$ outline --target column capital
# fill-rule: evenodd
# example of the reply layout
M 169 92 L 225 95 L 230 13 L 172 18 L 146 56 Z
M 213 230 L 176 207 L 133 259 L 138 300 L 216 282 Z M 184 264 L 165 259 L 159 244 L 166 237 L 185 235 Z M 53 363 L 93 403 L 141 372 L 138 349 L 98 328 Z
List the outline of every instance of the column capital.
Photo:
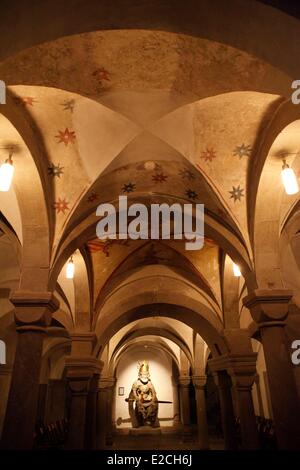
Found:
M 188 376 L 179 376 L 178 379 L 178 383 L 180 387 L 188 387 L 190 383 L 190 377 Z
M 83 357 L 87 356 L 92 355 L 93 350 L 96 343 L 97 338 L 95 333 L 93 332 L 75 332 L 71 334 L 72 345 L 71 346 L 72 356 L 83 356 Z
M 20 291 L 13 291 L 10 297 L 10 301 L 14 305 L 15 309 L 14 315 L 16 324 L 20 329 L 24 330 L 28 328 L 38 328 L 36 329 L 44 328 L 50 325 L 53 312 L 57 310 L 59 306 L 59 302 L 52 292 L 42 292 Z
M 226 370 L 230 376 L 234 385 L 238 387 L 252 387 L 254 381 L 257 374 L 256 367 L 257 353 L 249 353 L 247 354 L 231 354 L 225 355 L 209 360 L 209 364 L 212 371 L 215 373 L 219 371 Z M 218 383 L 218 376 L 215 377 Z
M 243 299 L 243 304 L 249 309 L 254 320 L 262 326 L 267 326 L 266 323 L 273 322 L 282 322 L 288 317 L 289 303 L 293 295 L 293 291 L 285 289 L 256 289 L 244 298 Z
M 192 380 L 193 384 L 196 389 L 204 389 L 204 386 L 205 388 L 207 378 L 206 375 L 194 375 L 193 377 L 192 375 Z
M 94 375 L 100 375 L 103 367 L 104 363 L 93 356 L 68 356 L 65 360 L 65 375 L 68 380 L 77 380 L 81 379 L 83 380 L 87 380 L 91 379 Z
M 114 377 L 106 376 L 102 376 L 104 377 L 100 377 L 98 384 L 98 389 L 102 390 L 104 389 L 108 389 L 112 388 L 115 384 L 116 383 L 116 379 Z

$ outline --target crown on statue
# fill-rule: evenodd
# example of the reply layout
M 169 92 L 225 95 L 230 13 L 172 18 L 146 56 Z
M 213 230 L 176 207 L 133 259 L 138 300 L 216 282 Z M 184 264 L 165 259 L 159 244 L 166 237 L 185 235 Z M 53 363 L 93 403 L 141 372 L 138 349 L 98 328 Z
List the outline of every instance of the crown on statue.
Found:
M 139 376 L 149 376 L 149 367 L 148 362 L 144 360 L 141 364 L 140 362 L 139 369 Z

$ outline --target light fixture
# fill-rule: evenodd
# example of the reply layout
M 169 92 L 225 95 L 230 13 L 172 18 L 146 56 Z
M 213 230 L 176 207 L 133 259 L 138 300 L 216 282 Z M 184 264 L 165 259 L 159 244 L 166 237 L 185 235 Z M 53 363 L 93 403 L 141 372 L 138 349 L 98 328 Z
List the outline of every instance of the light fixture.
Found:
M 73 260 L 73 259 L 72 255 L 67 264 L 66 271 L 66 278 L 68 279 L 72 279 L 74 278 L 75 266 Z
M 156 167 L 156 163 L 153 161 L 146 161 L 144 164 L 144 168 L 149 171 L 153 171 Z
M 13 163 L 12 158 L 12 153 L 10 153 L 8 158 L 0 167 L 0 191 L 5 192 L 9 191 L 12 182 L 14 171 Z
M 234 277 L 239 277 L 241 276 L 241 272 L 239 268 L 239 266 L 234 263 L 233 264 L 233 273 Z
M 283 159 L 283 164 L 281 174 L 282 181 L 286 192 L 286 194 L 291 195 L 295 194 L 299 192 L 299 188 L 296 176 L 294 170 L 287 164 L 285 159 Z

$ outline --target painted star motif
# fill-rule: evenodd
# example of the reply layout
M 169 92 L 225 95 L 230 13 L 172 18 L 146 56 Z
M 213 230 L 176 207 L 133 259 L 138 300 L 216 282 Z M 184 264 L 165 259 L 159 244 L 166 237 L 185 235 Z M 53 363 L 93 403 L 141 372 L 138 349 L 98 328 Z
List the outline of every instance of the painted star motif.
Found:
M 152 178 L 153 182 L 157 183 L 161 183 L 166 182 L 166 181 L 168 177 L 168 175 L 164 175 L 163 173 L 157 173 L 153 175 L 152 174 Z
M 129 246 L 129 244 L 128 240 L 111 240 L 109 239 L 104 241 L 97 239 L 92 241 L 88 242 L 88 247 L 90 252 L 92 253 L 96 253 L 100 251 L 107 257 L 109 257 L 110 253 L 110 248 L 116 245 Z
M 136 186 L 136 185 L 130 182 L 128 183 L 123 185 L 122 190 L 125 193 L 130 193 L 134 191 Z
M 193 190 L 189 189 L 185 191 L 186 196 L 190 199 L 195 200 L 198 196 L 196 192 Z
M 63 106 L 63 110 L 67 111 L 71 111 L 69 112 L 73 113 L 75 104 L 75 100 L 73 99 L 69 99 L 71 100 L 65 100 L 62 104 L 61 102 L 61 106 Z
M 87 201 L 91 203 L 95 201 L 96 199 L 97 201 L 98 196 L 99 195 L 94 192 L 92 192 L 87 199 Z
M 51 176 L 60 178 L 61 174 L 63 174 L 63 171 L 64 167 L 61 167 L 60 164 L 56 165 L 53 164 L 53 163 L 49 166 L 48 167 L 48 174 Z
M 195 178 L 195 176 L 190 170 L 186 169 L 181 169 L 178 174 L 179 174 L 179 177 L 180 175 L 182 179 L 188 179 L 189 181 Z
M 75 139 L 76 139 L 76 135 L 74 131 L 70 131 L 67 127 L 65 130 L 66 131 L 57 131 L 60 133 L 54 137 L 58 139 L 58 143 L 63 143 L 67 146 L 70 143 L 74 143 Z
M 247 145 L 243 143 L 242 145 L 238 146 L 237 145 L 233 151 L 233 155 L 236 156 L 237 156 L 241 159 L 243 156 L 247 156 L 249 157 L 251 155 L 252 149 L 250 145 Z
M 17 102 L 25 106 L 26 105 L 33 106 L 35 102 L 36 104 L 38 101 L 33 97 L 27 96 L 23 96 L 21 97 L 17 97 L 15 98 L 16 102 Z
M 207 147 L 206 150 L 201 152 L 200 158 L 203 159 L 204 159 L 205 162 L 211 162 L 217 156 L 215 151 L 212 147 L 210 148 Z
M 58 215 L 61 211 L 64 215 L 66 210 L 69 210 L 69 206 L 68 208 L 69 202 L 68 203 L 64 197 L 64 199 L 58 198 L 58 199 L 54 204 L 54 208 L 57 212 Z
M 237 186 L 238 187 L 233 186 L 231 191 L 228 192 L 231 194 L 230 198 L 233 198 L 234 202 L 239 201 L 241 201 L 241 198 L 244 197 L 244 193 L 243 195 L 244 189 L 239 186 L 241 185 Z
M 103 80 L 110 81 L 109 74 L 109 72 L 105 69 L 102 67 L 100 68 L 99 68 L 92 73 L 92 75 L 99 83 L 101 85 Z

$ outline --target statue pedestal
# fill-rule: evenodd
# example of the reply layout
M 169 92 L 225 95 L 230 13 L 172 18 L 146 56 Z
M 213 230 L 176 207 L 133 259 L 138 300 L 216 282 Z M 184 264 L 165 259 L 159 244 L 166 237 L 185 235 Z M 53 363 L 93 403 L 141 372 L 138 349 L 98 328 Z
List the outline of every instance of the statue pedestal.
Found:
M 161 428 L 159 427 L 154 428 L 150 426 L 142 426 L 138 428 L 133 428 L 129 430 L 129 435 L 138 436 L 156 436 L 161 434 Z

